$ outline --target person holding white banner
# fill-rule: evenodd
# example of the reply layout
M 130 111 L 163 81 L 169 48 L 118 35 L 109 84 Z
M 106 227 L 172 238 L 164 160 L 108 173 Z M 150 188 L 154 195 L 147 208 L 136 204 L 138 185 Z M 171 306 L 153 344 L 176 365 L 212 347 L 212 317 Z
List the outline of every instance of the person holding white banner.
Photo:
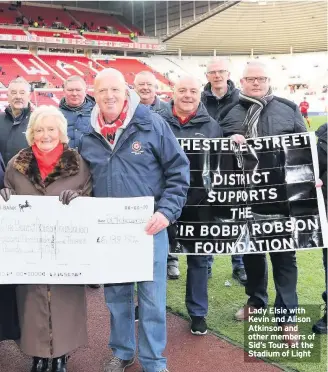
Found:
M 19 339 L 20 335 L 18 316 L 17 310 L 16 291 L 16 285 L 0 285 L 0 341 L 7 340 L 15 340 Z M 3 188 L 4 182 L 5 167 L 3 159 L 0 152 L 0 188 Z
M 6 202 L 13 195 L 30 195 L 59 196 L 59 201 L 66 205 L 73 199 L 79 196 L 88 196 L 91 192 L 91 176 L 87 165 L 76 150 L 68 148 L 67 121 L 61 112 L 53 106 L 40 106 L 31 114 L 26 133 L 27 141 L 30 147 L 22 150 L 9 161 L 5 176 L 5 188 L 0 191 L 1 195 Z M 67 363 L 68 353 L 87 343 L 86 309 L 85 286 L 61 285 L 46 285 L 17 285 L 17 297 L 19 321 L 21 329 L 20 348 L 26 354 L 34 357 L 31 372 L 67 372 Z M 53 367 L 48 369 L 49 361 Z
M 282 98 L 274 96 L 271 87 L 270 75 L 267 66 L 262 63 L 253 61 L 248 63 L 244 69 L 241 81 L 242 89 L 239 96 L 239 103 L 232 108 L 220 123 L 226 137 L 230 137 L 238 143 L 245 142 L 245 137 L 250 138 L 307 132 L 299 108 L 292 102 Z M 295 251 L 270 253 L 275 287 L 276 291 L 275 308 L 286 310 L 289 315 L 298 307 L 297 286 L 297 264 Z M 267 263 L 265 254 L 245 254 L 243 260 L 248 280 L 245 286 L 246 293 L 249 297 L 246 305 L 235 314 L 235 318 L 240 321 L 247 320 L 256 309 L 266 308 L 268 304 L 268 295 L 267 291 L 268 279 Z M 286 322 L 283 325 L 283 332 L 289 345 L 296 344 L 298 335 L 294 328 Z
M 155 213 L 145 227 L 145 234 L 154 235 L 154 253 L 153 282 L 137 282 L 139 311 L 138 355 L 144 372 L 167 372 L 166 359 L 163 354 L 166 344 L 166 263 L 168 251 L 168 238 L 166 228 L 178 219 L 185 203 L 189 184 L 189 162 L 167 123 L 157 114 L 153 112 L 146 105 L 139 104 L 140 98 L 136 93 L 128 88 L 122 74 L 114 69 L 103 69 L 95 78 L 94 88 L 96 103 L 91 116 L 92 131 L 82 137 L 80 153 L 89 165 L 93 180 L 93 197 L 130 197 L 153 196 L 155 200 Z M 134 299 L 134 283 L 105 285 L 105 299 L 111 314 L 110 347 L 114 355 L 105 367 L 104 372 L 123 372 L 135 362 L 136 349 Z M 136 265 L 142 265 L 142 256 Z M 124 260 L 121 268 L 124 270 Z

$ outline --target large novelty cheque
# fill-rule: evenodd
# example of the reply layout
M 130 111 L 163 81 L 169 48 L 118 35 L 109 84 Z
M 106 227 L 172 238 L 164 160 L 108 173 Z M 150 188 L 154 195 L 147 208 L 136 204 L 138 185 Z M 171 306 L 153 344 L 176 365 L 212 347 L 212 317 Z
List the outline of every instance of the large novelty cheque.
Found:
M 181 216 L 172 232 L 170 252 L 188 254 L 239 254 L 256 253 L 327 247 L 328 230 L 322 191 L 315 186 L 318 179 L 318 158 L 314 133 L 299 134 L 257 138 L 247 140 L 247 144 L 237 145 L 229 139 L 179 139 L 180 144 L 190 160 L 191 184 L 186 205 Z
M 0 196 L 0 284 L 94 284 L 145 281 L 153 281 L 153 237 L 146 234 L 145 229 L 147 223 L 153 214 L 154 206 L 154 197 L 126 198 L 92 198 L 86 197 L 74 199 L 67 207 L 58 201 L 58 197 L 32 196 L 12 196 L 6 204 Z

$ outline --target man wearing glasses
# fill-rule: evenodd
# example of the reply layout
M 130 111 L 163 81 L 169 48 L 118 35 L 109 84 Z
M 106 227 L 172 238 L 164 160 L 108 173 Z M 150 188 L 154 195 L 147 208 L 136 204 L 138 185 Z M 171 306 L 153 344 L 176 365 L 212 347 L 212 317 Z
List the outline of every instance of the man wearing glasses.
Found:
M 235 88 L 234 84 L 230 79 L 229 64 L 228 60 L 215 58 L 210 61 L 207 66 L 207 74 L 206 74 L 208 82 L 205 87 L 201 97 L 201 99 L 211 117 L 218 121 L 222 120 L 226 114 L 239 100 L 239 90 Z M 231 257 L 233 273 L 232 271 L 232 277 L 237 280 L 240 284 L 245 285 L 247 281 L 247 277 L 245 272 L 242 255 L 233 255 Z M 209 261 L 208 272 L 210 278 L 212 275 L 213 256 L 209 256 Z
M 271 83 L 267 67 L 262 63 L 253 61 L 246 65 L 241 81 L 242 91 L 240 92 L 239 103 L 230 110 L 221 123 L 221 126 L 226 137 L 234 135 L 234 140 L 240 143 L 245 141 L 244 137 L 249 138 L 306 132 L 306 128 L 298 106 L 289 100 L 274 96 L 270 85 Z M 273 277 L 276 291 L 275 308 L 286 309 L 288 313 L 299 305 L 296 291 L 297 277 L 296 255 L 294 251 L 269 253 L 273 269 Z M 235 314 L 236 319 L 242 321 L 248 319 L 249 315 L 254 309 L 265 308 L 268 302 L 267 284 L 268 280 L 266 254 L 246 254 L 243 258 L 247 276 L 246 293 L 249 297 L 246 305 Z M 286 336 L 288 345 L 295 343 L 295 331 L 284 322 L 282 331 Z

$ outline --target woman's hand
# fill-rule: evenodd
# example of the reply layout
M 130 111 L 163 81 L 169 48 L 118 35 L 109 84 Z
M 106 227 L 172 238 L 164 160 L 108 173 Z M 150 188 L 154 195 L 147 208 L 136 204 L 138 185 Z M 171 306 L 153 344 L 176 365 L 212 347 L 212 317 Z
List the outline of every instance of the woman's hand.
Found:
M 61 204 L 67 205 L 74 199 L 80 196 L 79 192 L 74 190 L 65 190 L 61 192 L 59 197 L 59 201 L 63 203 Z
M 4 188 L 0 190 L 0 194 L 4 201 L 6 202 L 10 199 L 11 195 L 15 195 L 15 193 L 13 189 L 8 188 Z

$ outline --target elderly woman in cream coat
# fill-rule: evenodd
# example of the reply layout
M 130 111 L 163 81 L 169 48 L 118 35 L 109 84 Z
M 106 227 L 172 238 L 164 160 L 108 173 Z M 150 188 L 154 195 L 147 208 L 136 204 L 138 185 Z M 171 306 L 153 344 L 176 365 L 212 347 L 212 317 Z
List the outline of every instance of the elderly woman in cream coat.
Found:
M 6 202 L 12 194 L 23 195 L 58 196 L 62 203 L 67 204 L 77 196 L 90 196 L 92 185 L 88 167 L 76 150 L 68 148 L 67 122 L 64 116 L 57 108 L 50 106 L 40 106 L 31 115 L 26 134 L 27 140 L 30 147 L 22 150 L 9 161 L 5 176 L 5 188 L 0 191 L 1 195 Z M 34 357 L 31 372 L 67 372 L 67 354 L 87 342 L 86 311 L 85 286 L 63 285 L 19 285 L 16 291 L 17 297 L 19 321 L 21 329 L 20 348 L 26 354 Z

